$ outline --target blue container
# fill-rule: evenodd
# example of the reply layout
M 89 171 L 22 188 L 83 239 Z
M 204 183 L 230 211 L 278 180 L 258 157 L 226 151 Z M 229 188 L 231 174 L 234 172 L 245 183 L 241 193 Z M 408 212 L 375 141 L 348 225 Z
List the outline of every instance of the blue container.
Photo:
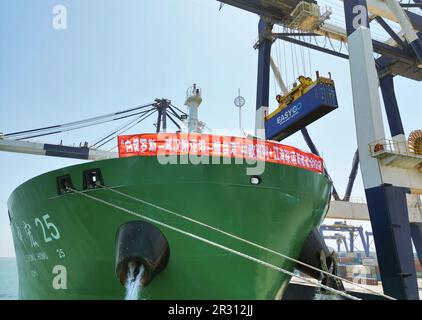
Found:
M 289 136 L 305 127 L 330 112 L 338 108 L 338 103 L 335 88 L 333 85 L 321 84 L 317 84 L 309 91 L 298 99 L 265 122 L 266 139 L 279 141 Z

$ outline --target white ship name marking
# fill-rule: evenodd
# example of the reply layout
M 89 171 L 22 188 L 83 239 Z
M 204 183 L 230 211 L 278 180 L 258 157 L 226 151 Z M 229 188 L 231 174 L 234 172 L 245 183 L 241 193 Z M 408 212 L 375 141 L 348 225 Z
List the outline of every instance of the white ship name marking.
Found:
M 24 226 L 25 233 L 30 241 L 31 247 L 36 248 L 34 247 L 39 247 L 39 245 L 35 239 L 34 238 L 31 231 L 32 227 L 28 224 L 25 222 L 23 222 Z
M 49 214 L 46 214 L 42 216 L 42 220 L 38 218 L 35 218 L 34 223 L 35 221 L 35 226 L 40 226 L 42 230 L 43 234 L 44 240 L 46 243 L 51 241 L 60 239 L 60 233 L 58 229 L 54 223 L 48 221 L 50 217 Z

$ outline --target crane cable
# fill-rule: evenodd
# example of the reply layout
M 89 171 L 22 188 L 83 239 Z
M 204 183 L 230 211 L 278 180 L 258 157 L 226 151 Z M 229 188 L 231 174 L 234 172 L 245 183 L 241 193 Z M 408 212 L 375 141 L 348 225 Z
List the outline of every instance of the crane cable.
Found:
M 106 144 L 112 140 L 115 139 L 116 135 L 125 133 L 126 132 L 141 122 L 149 117 L 156 112 L 158 111 L 155 107 L 144 112 L 141 116 L 136 119 L 135 118 L 135 123 L 131 122 L 128 126 L 124 126 L 122 129 L 114 131 L 113 137 L 110 138 L 106 141 L 97 147 L 98 148 Z M 180 130 L 180 126 L 177 123 L 170 115 L 170 113 L 178 119 L 182 118 L 172 109 L 172 105 L 170 103 L 169 107 L 169 111 L 166 115 Z M 110 149 L 111 150 L 116 149 L 117 145 Z M 178 108 L 173 106 L 175 108 L 180 111 Z
M 138 120 L 137 121 L 129 126 L 124 128 L 120 130 L 115 132 L 112 137 L 111 137 L 106 141 L 97 146 L 97 149 L 103 146 L 109 142 L 115 139 L 118 134 L 122 134 L 126 132 L 132 128 L 137 125 L 141 122 L 146 119 L 150 116 L 156 112 L 156 109 L 152 109 L 148 111 L 147 110 L 147 114 L 145 114 L 139 118 L 134 120 Z
M 304 50 L 303 46 L 300 46 L 300 51 L 302 62 L 301 60 L 302 64 L 303 74 L 305 76 L 307 76 L 307 72 L 306 68 L 305 57 Z M 299 38 L 300 41 L 303 41 L 301 35 Z
M 127 132 L 129 130 L 141 122 L 149 117 L 156 112 L 156 111 L 155 107 L 145 112 L 142 116 L 137 119 L 136 123 L 120 130 L 120 134 Z M 174 116 L 179 120 L 181 120 L 181 116 L 176 113 L 173 108 L 177 109 L 177 110 L 183 114 L 186 114 L 178 108 L 171 104 L 169 104 L 168 111 L 170 111 L 166 114 L 169 119 L 180 129 L 180 125 L 174 120 L 170 114 Z M 104 143 L 99 146 L 98 147 L 98 148 L 104 145 L 109 142 L 115 138 L 115 134 L 114 137 L 110 139 Z M 110 151 L 116 148 L 117 148 L 117 144 L 110 149 L 108 150 Z
M 290 47 L 292 63 L 292 82 L 294 82 L 296 78 L 296 74 L 294 60 L 293 45 L 294 44 L 290 43 Z
M 294 79 L 295 79 L 296 82 L 296 80 L 299 76 L 300 75 L 300 71 L 298 59 L 297 52 L 297 48 L 296 44 L 293 44 L 294 48 L 294 56 L 296 64 L 297 69 L 297 73 Z
M 48 135 L 79 129 L 112 121 L 119 120 L 140 114 L 143 111 L 138 111 L 154 104 L 150 102 L 150 104 L 139 106 L 125 110 L 94 117 L 77 121 L 62 124 L 51 126 L 33 129 L 17 132 L 7 134 L 3 135 L 7 138 L 13 138 L 17 140 L 29 139 L 31 138 Z
M 91 143 L 90 144 L 90 148 L 96 147 L 99 144 L 105 140 L 112 136 L 117 132 L 119 132 L 125 128 L 136 122 L 141 118 L 147 113 L 154 109 L 154 108 L 147 110 L 142 112 L 139 116 L 134 119 L 132 119 L 128 122 L 124 124 L 116 129 L 114 129 L 110 132 L 104 136 L 102 136 L 93 141 L 96 141 Z
M 286 81 L 287 85 L 289 83 L 288 78 L 287 60 L 286 47 L 286 41 L 283 40 L 283 53 L 284 57 L 285 71 Z
M 104 136 L 96 139 L 90 145 L 91 149 L 93 147 L 97 149 L 107 143 L 114 138 L 115 134 L 123 131 L 125 132 L 148 117 L 156 111 L 155 103 L 148 103 L 150 104 L 136 106 L 125 110 L 94 117 L 67 123 L 45 127 L 10 133 L 4 135 L 5 138 L 13 139 L 19 141 L 39 137 L 62 133 L 83 128 L 97 125 L 133 117 L 138 116 L 134 119 L 113 130 Z M 170 103 L 169 108 L 170 112 L 180 120 L 181 118 L 174 109 L 185 115 L 187 114 Z M 180 128 L 174 120 L 168 115 L 171 121 L 174 123 Z M 150 109 L 146 110 L 144 109 L 148 107 L 154 107 Z M 107 139 L 108 139 L 105 143 L 101 143 Z M 149 116 L 144 117 L 147 113 Z M 107 138 L 112 137 L 111 140 Z

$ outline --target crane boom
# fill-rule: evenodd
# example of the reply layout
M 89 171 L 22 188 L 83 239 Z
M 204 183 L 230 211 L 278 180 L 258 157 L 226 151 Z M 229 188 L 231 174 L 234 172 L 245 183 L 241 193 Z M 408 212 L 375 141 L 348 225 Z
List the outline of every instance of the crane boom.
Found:
M 0 138 L 0 151 L 19 153 L 48 156 L 86 160 L 104 160 L 118 157 L 118 153 L 103 151 L 105 150 L 91 149 L 86 146 L 80 147 L 76 147 L 60 145 L 49 144 L 27 141 L 20 141 L 9 139 Z

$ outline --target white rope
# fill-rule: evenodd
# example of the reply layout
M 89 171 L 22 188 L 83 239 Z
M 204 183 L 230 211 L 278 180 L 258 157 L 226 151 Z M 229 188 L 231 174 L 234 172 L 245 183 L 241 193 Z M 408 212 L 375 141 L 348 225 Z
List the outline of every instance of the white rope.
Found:
M 291 261 L 309 268 L 322 273 L 326 275 L 356 286 L 371 293 L 379 295 L 391 300 L 397 300 L 385 294 L 382 294 L 367 288 L 356 283 L 323 270 L 278 252 L 245 239 L 232 234 L 225 231 L 212 226 L 191 218 L 187 217 L 183 215 L 170 210 L 159 206 L 149 202 L 132 196 L 114 189 L 110 188 L 106 186 L 100 185 L 102 187 L 108 190 L 133 200 L 150 206 L 178 217 L 183 219 L 197 224 L 232 238 L 248 244 L 255 247 Z
M 290 81 L 289 83 L 288 74 L 287 62 L 286 45 L 286 41 L 282 40 L 283 42 L 283 57 L 285 68 L 285 74 L 286 84 L 289 85 Z
M 274 74 L 274 71 L 272 75 L 273 82 L 274 92 L 274 96 L 277 96 L 278 92 L 277 91 L 277 83 L 276 78 Z M 239 122 L 240 124 L 240 121 Z
M 277 44 L 278 52 L 278 61 L 280 69 L 283 69 L 282 63 L 284 59 L 284 64 L 286 64 L 286 56 L 282 56 L 281 40 L 278 40 L 276 46 Z M 284 70 L 280 70 L 282 75 L 284 71 L 284 80 L 287 86 L 288 86 L 289 83 L 287 77 L 287 68 L 288 67 L 284 66 Z M 281 26 L 277 26 L 277 32 L 280 33 Z
M 310 77 L 313 78 L 313 69 L 312 67 L 311 54 L 309 46 L 307 49 L 308 54 L 309 66 L 310 73 Z M 312 39 L 309 36 L 309 41 L 310 43 Z
M 297 74 L 296 79 L 299 78 L 301 72 L 300 69 L 298 59 L 297 49 L 297 45 L 295 44 L 293 44 L 294 52 L 294 56 L 296 64 Z
M 201 237 L 192 233 L 183 230 L 172 226 L 167 224 L 148 217 L 128 209 L 119 206 L 104 200 L 87 194 L 69 187 L 68 186 L 68 190 L 93 200 L 115 208 L 148 221 L 172 230 L 208 244 L 221 249 L 228 252 L 235 254 L 246 259 L 257 263 L 265 266 L 276 271 L 286 274 L 292 277 L 296 277 L 300 279 L 309 283 L 347 298 L 353 300 L 362 300 L 358 298 L 338 290 L 329 287 L 322 284 L 316 283 L 304 277 L 295 274 L 289 271 L 269 263 L 253 257 L 246 254 Z
M 294 83 L 296 79 L 296 74 L 294 60 L 293 48 L 293 44 L 291 42 L 290 45 L 291 54 L 292 64 L 292 80 L 293 78 L 292 82 Z
M 302 61 L 300 62 L 302 62 L 303 74 L 306 78 L 307 75 L 307 72 L 305 60 L 304 50 L 303 46 L 300 46 L 300 52 Z M 304 41 L 301 36 L 300 38 L 299 36 L 299 40 L 302 41 Z

